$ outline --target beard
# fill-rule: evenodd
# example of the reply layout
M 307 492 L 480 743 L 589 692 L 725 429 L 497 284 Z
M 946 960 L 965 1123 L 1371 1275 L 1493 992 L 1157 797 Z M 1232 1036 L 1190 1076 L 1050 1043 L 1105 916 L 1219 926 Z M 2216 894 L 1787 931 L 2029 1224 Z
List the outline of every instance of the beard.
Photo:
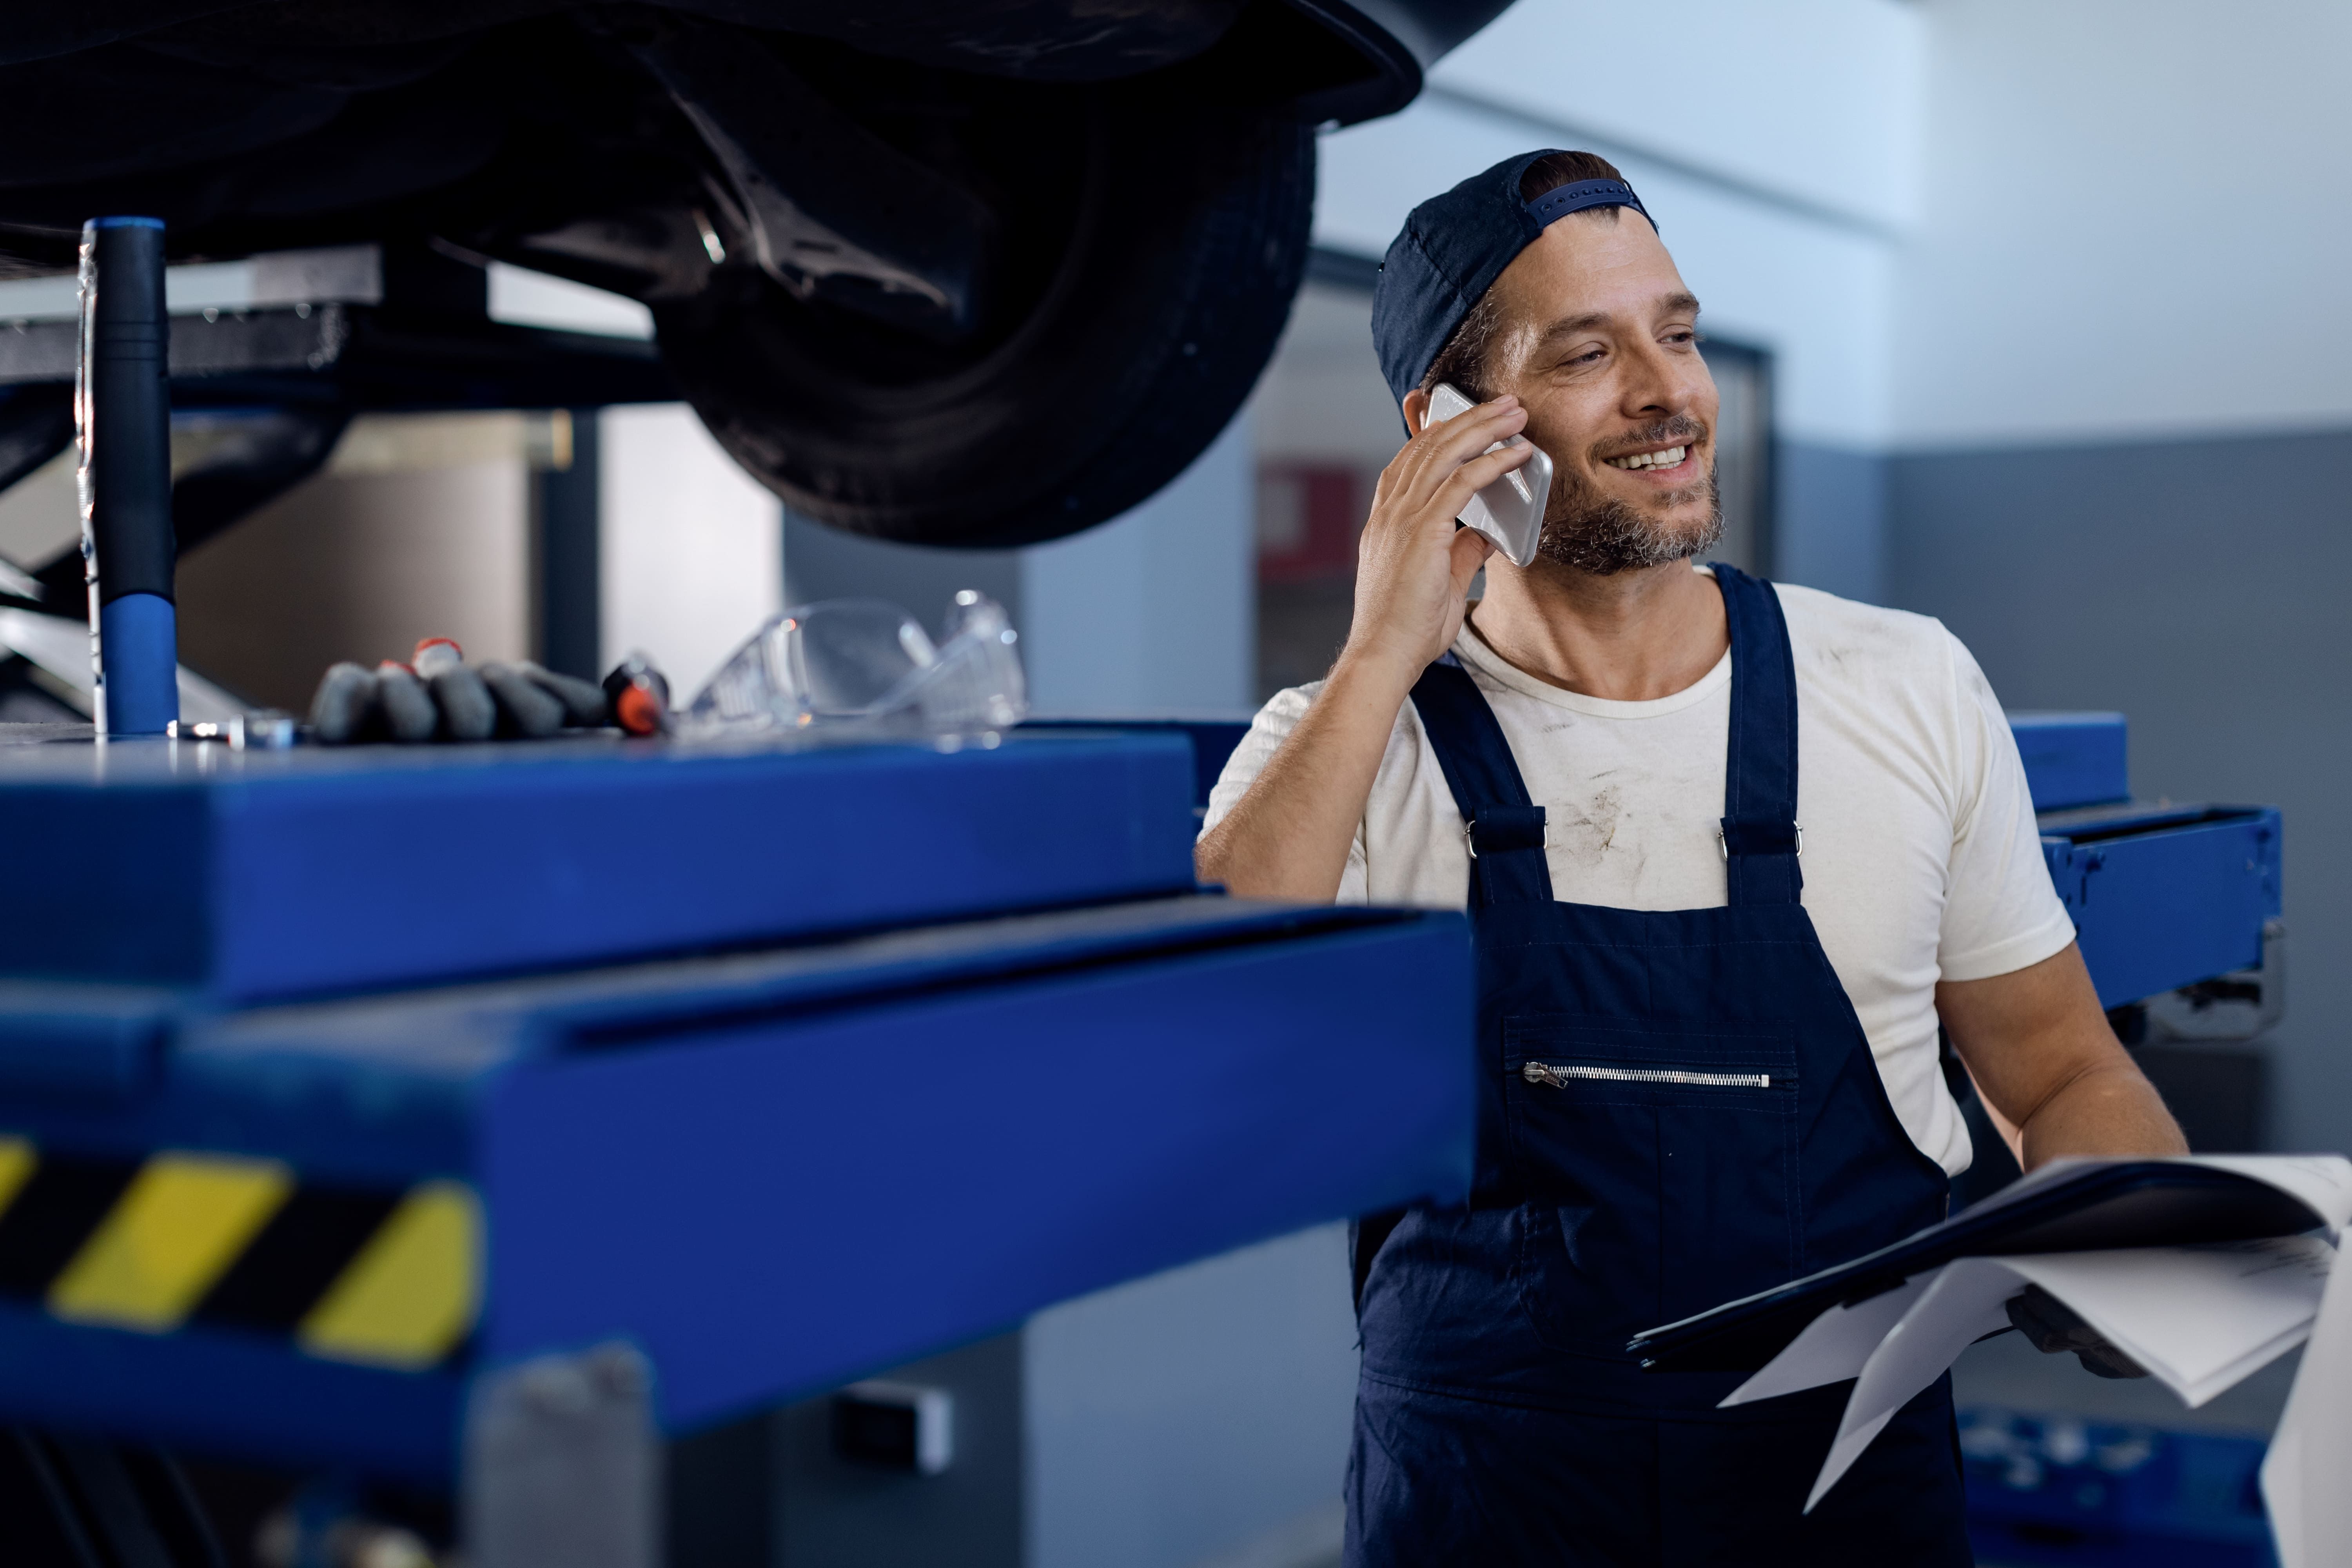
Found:
M 1661 510 L 1673 510 L 1703 500 L 1706 510 L 1700 521 L 1677 525 L 1661 521 L 1623 501 L 1605 496 L 1579 471 L 1558 469 L 1537 552 L 1541 560 L 1599 576 L 1668 564 L 1697 555 L 1721 541 L 1724 522 L 1715 466 L 1712 460 L 1704 475 L 1658 499 Z M 1688 417 L 1665 420 L 1641 434 L 1640 446 L 1683 440 L 1693 444 L 1705 437 L 1705 427 Z

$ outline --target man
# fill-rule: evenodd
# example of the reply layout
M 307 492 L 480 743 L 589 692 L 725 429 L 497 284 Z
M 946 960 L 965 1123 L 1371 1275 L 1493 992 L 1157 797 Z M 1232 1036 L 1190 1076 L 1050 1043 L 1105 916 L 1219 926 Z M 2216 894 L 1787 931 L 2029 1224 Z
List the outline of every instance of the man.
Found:
M 2028 1168 L 2060 1154 L 2179 1153 L 2180 1133 L 2108 1028 L 2045 870 L 2017 748 L 1976 663 L 1936 621 L 1693 565 L 1721 531 L 1713 467 L 1717 395 L 1697 348 L 1697 306 L 1633 190 L 1591 154 L 1552 152 L 1513 158 L 1416 209 L 1388 255 L 1374 307 L 1374 339 L 1412 437 L 1381 477 L 1362 537 L 1352 629 L 1326 681 L 1275 698 L 1220 780 L 1198 851 L 1202 875 L 1244 895 L 1468 907 L 1477 951 L 1482 1110 L 1474 1194 L 1467 1206 L 1416 1209 L 1358 1239 L 1363 1365 L 1349 1480 L 1349 1564 L 1966 1564 L 1969 1557 L 1948 1382 L 1915 1399 L 1810 1517 L 1801 1508 L 1836 1425 L 1844 1386 L 1717 1411 L 1738 1374 L 1642 1373 L 1624 1352 L 1629 1335 L 1871 1250 L 1941 1218 L 1969 1140 L 1938 1068 L 1938 1020 Z M 1529 441 L 1556 465 L 1538 558 L 1520 570 L 1454 520 L 1475 492 L 1528 460 Z M 1426 424 L 1432 389 L 1449 381 L 1479 405 L 1449 422 Z

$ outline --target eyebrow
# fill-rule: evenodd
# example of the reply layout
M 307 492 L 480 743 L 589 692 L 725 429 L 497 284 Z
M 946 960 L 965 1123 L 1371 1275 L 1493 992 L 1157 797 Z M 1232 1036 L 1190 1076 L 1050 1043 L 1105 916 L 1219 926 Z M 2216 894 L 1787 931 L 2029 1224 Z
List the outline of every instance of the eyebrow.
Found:
M 1593 311 L 1558 320 L 1547 326 L 1536 340 L 1538 344 L 1605 325 L 1611 319 L 1608 312 Z M 1685 313 L 1695 316 L 1701 311 L 1700 302 L 1696 296 L 1685 291 L 1668 296 L 1657 302 L 1660 310 L 1667 314 Z

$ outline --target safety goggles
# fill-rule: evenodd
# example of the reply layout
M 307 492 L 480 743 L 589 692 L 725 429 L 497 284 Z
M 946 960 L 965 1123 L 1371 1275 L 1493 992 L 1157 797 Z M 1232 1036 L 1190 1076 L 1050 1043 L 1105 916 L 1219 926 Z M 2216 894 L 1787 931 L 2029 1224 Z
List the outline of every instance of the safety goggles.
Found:
M 945 737 L 989 735 L 1017 724 L 1028 711 L 1024 674 L 1016 648 L 1017 637 L 1001 605 L 975 591 L 959 592 L 948 613 L 943 641 L 934 644 L 919 622 L 898 606 L 878 599 L 831 599 L 789 609 L 767 622 L 728 659 L 688 707 L 680 727 L 686 734 L 729 735 L 772 731 Z

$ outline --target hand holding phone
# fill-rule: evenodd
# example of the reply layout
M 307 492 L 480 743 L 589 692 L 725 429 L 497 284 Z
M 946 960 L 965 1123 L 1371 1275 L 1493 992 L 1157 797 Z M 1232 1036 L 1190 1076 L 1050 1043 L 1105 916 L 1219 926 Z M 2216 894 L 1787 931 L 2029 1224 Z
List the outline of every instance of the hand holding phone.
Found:
M 1550 458 L 1536 447 L 1527 462 L 1475 494 L 1458 521 L 1491 540 L 1513 564 L 1525 568 L 1536 559 L 1553 471 Z M 1432 393 L 1426 426 L 1443 422 L 1474 408 L 1473 401 L 1452 384 L 1441 383 Z M 1490 452 L 1507 446 L 1528 445 L 1524 437 L 1514 436 L 1486 449 Z

